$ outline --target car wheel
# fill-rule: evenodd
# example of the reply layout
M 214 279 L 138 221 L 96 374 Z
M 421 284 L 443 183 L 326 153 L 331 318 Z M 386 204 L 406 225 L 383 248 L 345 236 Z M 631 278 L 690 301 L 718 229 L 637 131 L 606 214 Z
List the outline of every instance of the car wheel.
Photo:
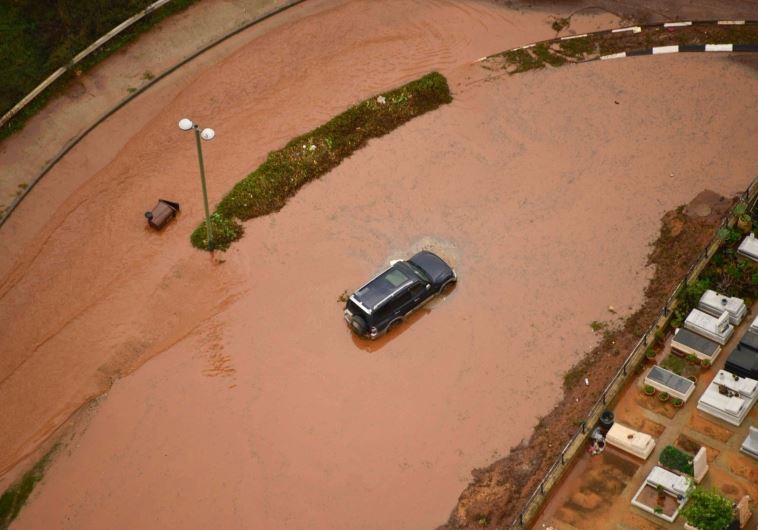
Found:
M 441 295 L 449 293 L 452 288 L 455 284 L 457 280 L 450 280 L 443 284 L 442 286 L 437 293 Z
M 367 330 L 367 326 L 365 321 L 362 317 L 358 316 L 353 316 L 351 320 L 351 325 L 353 329 L 357 334 L 361 335 L 365 335 Z
M 393 330 L 397 328 L 402 323 L 402 319 L 398 319 L 394 321 L 388 326 L 388 332 Z

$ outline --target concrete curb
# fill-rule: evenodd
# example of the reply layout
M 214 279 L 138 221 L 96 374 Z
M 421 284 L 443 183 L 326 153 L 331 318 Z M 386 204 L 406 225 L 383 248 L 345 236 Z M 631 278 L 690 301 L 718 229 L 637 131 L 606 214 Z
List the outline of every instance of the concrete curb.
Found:
M 103 114 L 92 124 L 79 134 L 66 143 L 62 148 L 43 168 L 32 180 L 22 193 L 16 197 L 0 216 L 0 229 L 22 201 L 52 168 L 72 149 L 93 130 L 127 104 L 150 88 L 169 75 L 206 52 L 236 35 L 263 21 L 306 1 L 307 0 L 291 0 L 290 2 L 254 19 L 244 23 L 183 59 L 178 63 L 158 75 L 133 93 L 129 95 L 111 109 Z
M 590 62 L 594 60 L 607 60 L 628 57 L 674 53 L 707 52 L 758 52 L 758 44 L 705 44 L 701 45 L 678 45 L 655 47 L 622 52 L 602 56 L 585 62 Z
M 473 62 L 478 62 L 513 51 L 528 49 L 540 44 L 548 44 L 591 36 L 595 36 L 628 32 L 639 33 L 644 29 L 689 27 L 706 25 L 739 26 L 758 24 L 758 20 L 703 20 L 701 21 L 686 21 L 661 23 L 641 25 L 591 32 L 578 35 L 565 36 L 532 43 L 480 58 Z M 702 45 L 665 46 L 615 53 L 581 61 L 577 61 L 577 64 L 599 60 L 606 60 L 632 56 L 671 53 L 704 51 L 709 52 L 717 51 L 736 52 L 758 52 L 758 44 L 706 44 L 703 50 L 698 49 Z

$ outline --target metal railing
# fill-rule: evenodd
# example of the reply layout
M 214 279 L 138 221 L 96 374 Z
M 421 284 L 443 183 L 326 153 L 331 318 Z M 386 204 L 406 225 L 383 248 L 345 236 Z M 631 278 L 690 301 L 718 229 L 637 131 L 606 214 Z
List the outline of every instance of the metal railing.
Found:
M 737 217 L 731 208 L 714 235 L 705 248 L 703 254 L 693 263 L 661 309 L 658 317 L 638 341 L 617 372 L 603 390 L 599 397 L 592 406 L 587 417 L 581 424 L 579 429 L 568 442 L 544 476 L 510 526 L 513 530 L 526 528 L 539 512 L 550 491 L 563 476 L 586 441 L 592 429 L 609 403 L 613 401 L 627 382 L 634 369 L 630 369 L 643 360 L 645 350 L 655 339 L 656 334 L 665 328 L 677 304 L 677 297 L 680 291 L 690 283 L 696 280 L 711 258 L 724 242 L 717 232 L 723 228 L 734 226 Z M 750 205 L 758 195 L 758 176 L 748 186 L 746 191 L 739 195 L 740 199 Z

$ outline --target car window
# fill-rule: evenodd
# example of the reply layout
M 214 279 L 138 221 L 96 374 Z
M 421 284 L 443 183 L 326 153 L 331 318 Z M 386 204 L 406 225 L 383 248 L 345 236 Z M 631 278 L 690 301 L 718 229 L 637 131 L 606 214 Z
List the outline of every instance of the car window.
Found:
M 401 294 L 395 297 L 395 298 L 391 303 L 395 309 L 398 309 L 404 305 L 411 300 L 413 296 L 411 291 L 408 290 Z
M 426 285 L 424 284 L 418 284 L 411 289 L 411 298 L 415 298 L 422 294 L 426 289 Z

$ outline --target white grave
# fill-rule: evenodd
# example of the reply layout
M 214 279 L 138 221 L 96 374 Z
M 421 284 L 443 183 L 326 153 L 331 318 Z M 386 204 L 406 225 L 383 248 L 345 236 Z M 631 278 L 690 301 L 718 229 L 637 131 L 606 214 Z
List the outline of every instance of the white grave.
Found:
M 756 333 L 758 333 L 758 315 L 751 323 L 749 327 L 749 331 Z
M 725 370 L 719 370 L 713 380 L 713 382 L 724 386 L 730 390 L 739 394 L 746 399 L 754 403 L 758 397 L 758 381 L 750 378 L 739 376 Z
M 701 297 L 698 306 L 699 309 L 713 316 L 718 317 L 725 311 L 729 314 L 729 319 L 732 325 L 739 325 L 747 313 L 747 308 L 744 302 L 741 298 L 733 297 L 728 297 L 712 290 L 706 290 Z
M 698 484 L 702 481 L 709 468 L 707 461 L 707 451 L 705 447 L 701 447 L 695 456 L 693 460 L 693 474 L 695 483 Z
M 712 382 L 702 395 L 698 401 L 697 409 L 702 411 L 724 421 L 736 426 L 740 425 L 749 412 L 748 401 L 737 392 L 732 391 L 728 389 L 720 389 L 718 383 Z
M 740 499 L 735 508 L 740 528 L 744 528 L 747 524 L 752 515 L 752 513 L 749 508 L 749 504 L 750 498 L 747 494 Z
M 692 487 L 692 481 L 688 478 L 671 472 L 655 465 L 636 493 L 631 501 L 631 504 L 643 510 L 669 522 L 673 524 L 681 508 L 687 501 L 687 497 Z M 655 488 L 659 485 L 667 492 L 672 495 L 677 499 L 678 507 L 670 517 L 662 513 L 655 513 L 654 508 L 644 504 L 637 499 L 647 484 Z
M 758 428 L 750 425 L 747 436 L 741 445 L 740 450 L 746 454 L 750 455 L 754 458 L 758 459 Z
M 697 309 L 693 309 L 687 317 L 684 324 L 685 328 L 717 342 L 722 345 L 727 342 L 734 332 L 734 328 L 729 322 L 729 313 L 725 311 L 717 318 Z
M 758 262 L 758 239 L 754 236 L 755 235 L 751 233 L 743 240 L 738 248 L 738 253 L 751 259 Z

